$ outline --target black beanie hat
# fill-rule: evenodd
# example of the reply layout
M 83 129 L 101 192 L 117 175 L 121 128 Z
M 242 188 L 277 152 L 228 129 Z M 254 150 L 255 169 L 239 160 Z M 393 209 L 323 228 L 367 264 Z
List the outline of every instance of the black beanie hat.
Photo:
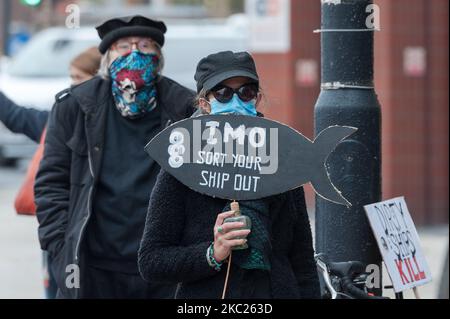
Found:
M 139 15 L 127 17 L 115 18 L 107 21 L 96 28 L 101 40 L 102 40 L 99 46 L 99 51 L 104 55 L 111 45 L 119 39 L 124 37 L 135 36 L 150 37 L 162 47 L 164 44 L 165 39 L 164 35 L 168 29 L 164 23 L 165 22 L 150 19 Z

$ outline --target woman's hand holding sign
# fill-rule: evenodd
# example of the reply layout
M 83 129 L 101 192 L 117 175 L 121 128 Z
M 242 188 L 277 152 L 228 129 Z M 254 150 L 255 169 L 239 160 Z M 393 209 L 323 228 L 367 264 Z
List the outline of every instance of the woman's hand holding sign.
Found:
M 251 230 L 245 229 L 241 229 L 246 226 L 245 223 L 240 222 L 236 222 L 224 223 L 225 219 L 235 216 L 235 211 L 229 211 L 218 215 L 214 229 L 214 259 L 220 263 L 227 259 L 231 253 L 233 247 L 239 246 L 243 245 L 247 243 L 247 236 L 250 234 Z

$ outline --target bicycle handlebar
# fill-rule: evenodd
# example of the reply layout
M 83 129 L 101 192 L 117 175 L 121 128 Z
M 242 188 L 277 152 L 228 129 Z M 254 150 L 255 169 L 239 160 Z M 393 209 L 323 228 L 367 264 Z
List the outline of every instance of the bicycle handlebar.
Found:
M 353 282 L 353 279 L 360 274 L 364 273 L 364 265 L 360 262 L 353 261 L 345 262 L 328 262 L 327 257 L 323 254 L 316 254 L 315 258 L 318 269 L 330 294 L 331 294 L 332 299 L 336 299 L 339 293 L 335 289 L 331 281 L 330 274 L 336 276 L 340 281 L 342 290 L 350 296 L 359 299 L 391 299 L 386 297 L 373 296 L 369 295 L 363 290 L 355 286 Z
M 387 297 L 372 296 L 367 294 L 362 290 L 354 286 L 353 282 L 352 281 L 348 276 L 345 276 L 341 278 L 341 283 L 343 290 L 349 294 L 349 295 L 353 296 L 358 299 L 374 299 L 381 300 L 390 299 Z

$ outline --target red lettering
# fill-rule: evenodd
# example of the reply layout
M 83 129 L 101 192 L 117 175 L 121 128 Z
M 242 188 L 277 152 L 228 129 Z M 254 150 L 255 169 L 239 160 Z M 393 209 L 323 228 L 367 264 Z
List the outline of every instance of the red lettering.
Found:
M 415 276 L 414 272 L 410 263 L 410 259 L 408 258 L 407 257 L 404 261 L 408 271 L 411 282 L 413 282 L 417 280 L 416 276 Z
M 417 269 L 419 273 L 419 276 L 421 280 L 426 279 L 426 275 L 424 271 L 421 270 L 417 261 L 416 256 L 414 256 L 413 259 Z
M 400 276 L 402 281 L 402 284 L 408 284 L 409 282 L 409 281 L 404 272 L 403 273 L 403 269 L 402 260 L 396 260 L 396 265 Z
M 411 271 L 410 267 L 408 263 L 408 260 L 406 259 L 405 258 L 404 262 L 408 271 L 409 277 L 411 282 L 414 282 L 414 278 Z

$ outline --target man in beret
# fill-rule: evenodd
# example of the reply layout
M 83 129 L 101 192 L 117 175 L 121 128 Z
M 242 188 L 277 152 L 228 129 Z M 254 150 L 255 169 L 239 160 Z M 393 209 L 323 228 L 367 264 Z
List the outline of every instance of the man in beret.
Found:
M 48 251 L 54 261 L 53 268 L 58 286 L 58 296 L 62 298 L 118 298 L 122 299 L 173 298 L 175 287 L 146 282 L 140 277 L 137 262 L 137 253 L 144 226 L 150 194 L 160 168 L 144 151 L 144 147 L 153 137 L 170 124 L 191 116 L 194 111 L 193 102 L 194 92 L 161 75 L 163 64 L 162 48 L 166 29 L 165 23 L 138 16 L 109 20 L 96 28 L 102 41 L 99 48 L 103 56 L 98 76 L 87 82 L 59 93 L 50 118 L 45 146 L 45 153 L 36 179 L 35 192 L 39 224 L 39 238 L 43 249 Z

